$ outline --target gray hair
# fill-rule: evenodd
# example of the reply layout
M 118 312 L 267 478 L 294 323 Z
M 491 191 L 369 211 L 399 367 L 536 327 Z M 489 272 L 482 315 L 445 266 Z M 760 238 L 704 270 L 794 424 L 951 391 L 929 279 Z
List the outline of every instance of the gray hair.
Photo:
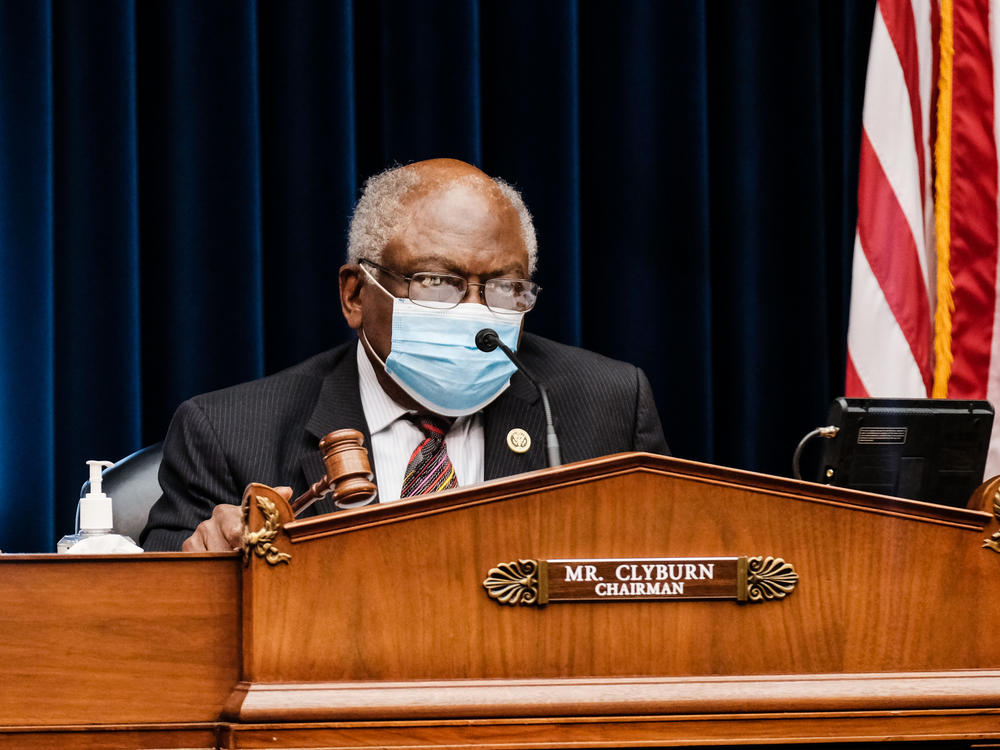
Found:
M 348 262 L 355 263 L 364 258 L 380 264 L 383 251 L 389 241 L 405 227 L 408 217 L 404 204 L 405 197 L 420 186 L 423 180 L 418 170 L 404 167 L 393 167 L 368 179 L 351 218 L 348 242 Z M 501 194 L 517 212 L 520 221 L 522 237 L 528 256 L 528 272 L 533 275 L 537 264 L 537 240 L 531 216 L 519 192 L 502 179 L 483 176 L 494 184 Z M 461 176 L 453 182 L 473 184 L 482 184 L 477 176 Z

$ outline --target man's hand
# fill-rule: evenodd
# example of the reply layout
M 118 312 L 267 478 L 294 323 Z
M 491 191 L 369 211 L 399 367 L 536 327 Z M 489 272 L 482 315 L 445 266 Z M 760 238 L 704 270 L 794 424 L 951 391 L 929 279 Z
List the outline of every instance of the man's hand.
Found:
M 243 527 L 241 506 L 220 503 L 213 510 L 212 516 L 198 525 L 194 532 L 182 545 L 182 552 L 230 552 L 240 548 Z M 292 498 L 292 489 L 288 487 L 276 487 L 275 489 L 286 501 Z

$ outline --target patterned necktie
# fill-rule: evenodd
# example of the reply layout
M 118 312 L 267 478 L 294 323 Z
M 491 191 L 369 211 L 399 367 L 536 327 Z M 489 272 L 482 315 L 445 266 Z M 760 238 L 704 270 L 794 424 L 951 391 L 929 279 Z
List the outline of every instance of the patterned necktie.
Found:
M 417 414 L 407 417 L 424 433 L 424 438 L 411 455 L 403 481 L 400 497 L 409 497 L 452 488 L 458 485 L 455 471 L 445 445 L 445 436 L 454 420 L 443 417 L 423 414 Z

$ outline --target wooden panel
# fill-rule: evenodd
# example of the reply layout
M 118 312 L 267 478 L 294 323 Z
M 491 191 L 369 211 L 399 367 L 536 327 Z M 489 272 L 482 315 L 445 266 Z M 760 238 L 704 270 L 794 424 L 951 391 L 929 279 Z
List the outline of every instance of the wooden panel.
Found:
M 88 726 L 32 728 L 4 728 L 0 733 L 0 750 L 51 750 L 56 747 L 62 750 L 167 750 L 174 748 L 178 750 L 212 750 L 217 747 L 221 724 L 202 725 Z
M 241 567 L 236 555 L 162 555 L 122 556 L 0 555 L 0 599 L 3 603 L 3 657 L 0 661 L 0 726 L 182 722 L 215 721 L 239 674 L 239 600 Z
M 995 711 L 955 712 L 913 711 L 909 712 L 857 712 L 853 714 L 803 714 L 787 713 L 716 717 L 694 715 L 652 716 L 630 719 L 580 717 L 551 720 L 506 720 L 399 722 L 364 722 L 316 725 L 229 726 L 224 732 L 224 747 L 253 749 L 283 747 L 343 750 L 374 748 L 465 750 L 472 748 L 501 748 L 505 750 L 534 750 L 538 748 L 603 748 L 697 746 L 719 745 L 728 746 L 783 743 L 818 743 L 817 748 L 831 747 L 830 740 L 853 743 L 879 743 L 908 742 L 905 746 L 927 748 L 936 746 L 913 741 L 986 741 L 1000 739 L 1000 715 Z M 953 750 L 959 745 L 948 745 Z
M 236 555 L 0 556 L 0 600 L 4 603 L 0 691 L 0 747 L 76 747 L 91 750 L 163 747 L 456 748 L 611 747 L 830 741 L 941 740 L 1000 741 L 1000 653 L 993 638 L 999 613 L 1000 556 L 981 545 L 999 526 L 991 514 L 874 496 L 659 457 L 629 455 L 591 461 L 416 500 L 289 523 L 274 540 L 292 559 L 272 567 L 255 557 L 248 572 Z M 487 597 L 482 584 L 490 567 L 518 559 L 707 557 L 775 554 L 793 563 L 800 578 L 787 600 L 756 604 L 701 601 L 563 603 L 542 608 L 503 607 Z M 978 507 L 991 507 L 993 488 L 977 497 Z
M 741 677 L 541 680 L 344 683 L 280 683 L 269 685 L 244 683 L 240 689 L 246 693 L 239 711 L 242 722 L 284 721 L 485 718 L 536 717 L 686 715 L 725 716 L 782 712 L 797 713 L 927 710 L 998 710 L 1000 672 L 982 671 L 887 674 L 803 676 L 798 675 Z
M 437 498 L 291 524 L 288 533 L 305 541 L 287 546 L 293 557 L 289 565 L 256 566 L 253 576 L 253 647 L 245 653 L 247 676 L 257 682 L 347 681 L 712 675 L 823 674 L 1000 668 L 1000 655 L 989 635 L 996 629 L 1000 555 L 981 548 L 991 517 L 978 511 L 944 508 L 674 461 L 640 459 L 639 465 L 612 459 L 562 469 L 538 480 L 555 484 L 539 492 L 532 476 L 441 495 Z M 487 598 L 481 584 L 491 566 L 523 558 L 664 557 L 774 555 L 793 563 L 801 581 L 785 601 L 748 604 L 729 602 L 632 602 L 561 604 L 542 608 L 504 607 Z

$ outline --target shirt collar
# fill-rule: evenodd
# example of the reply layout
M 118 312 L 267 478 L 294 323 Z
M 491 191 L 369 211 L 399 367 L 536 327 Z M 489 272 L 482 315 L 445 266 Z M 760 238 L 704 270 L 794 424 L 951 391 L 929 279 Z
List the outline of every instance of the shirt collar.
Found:
M 359 380 L 359 388 L 363 411 L 372 435 L 385 429 L 398 419 L 410 411 L 400 405 L 387 394 L 379 382 L 372 363 L 363 346 L 359 340 L 356 352 Z

